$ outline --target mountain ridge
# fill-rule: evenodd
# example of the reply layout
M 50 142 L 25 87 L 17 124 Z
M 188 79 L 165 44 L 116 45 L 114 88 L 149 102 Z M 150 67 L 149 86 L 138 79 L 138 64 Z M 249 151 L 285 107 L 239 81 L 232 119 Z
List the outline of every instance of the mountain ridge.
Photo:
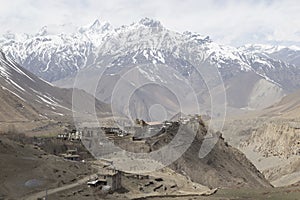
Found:
M 138 22 L 115 28 L 107 22 L 101 23 L 98 19 L 91 25 L 84 27 L 78 28 L 76 32 L 71 33 L 53 34 L 47 33 L 47 30 L 44 26 L 39 32 L 45 33 L 40 35 L 39 34 L 25 37 L 21 37 L 16 34 L 12 34 L 8 37 L 0 39 L 0 46 L 8 55 L 12 57 L 18 62 L 26 67 L 31 71 L 37 75 L 41 75 L 49 69 L 45 68 L 39 73 L 31 67 L 27 66 L 31 64 L 38 65 L 26 59 L 34 52 L 40 52 L 37 54 L 48 54 L 41 61 L 40 67 L 51 65 L 51 57 L 54 56 L 53 60 L 58 59 L 52 54 L 56 47 L 56 53 L 60 53 L 64 48 L 68 51 L 73 51 L 75 56 L 67 55 L 74 58 L 57 63 L 69 62 L 69 64 L 65 65 L 70 72 L 65 77 L 94 62 L 88 58 L 98 55 L 92 55 L 97 53 L 97 48 L 103 46 L 104 41 L 116 35 L 118 36 L 131 30 L 136 31 L 147 31 L 149 28 L 153 34 L 158 33 L 172 35 L 177 41 L 184 40 L 192 40 L 205 45 L 204 50 L 205 54 L 210 55 L 212 62 L 217 62 L 219 68 L 228 59 L 235 61 L 240 65 L 241 69 L 250 70 L 249 63 L 242 50 L 248 52 L 249 48 L 237 48 L 226 45 L 220 45 L 214 42 L 207 36 L 202 36 L 199 34 L 186 31 L 182 33 L 171 31 L 165 28 L 159 21 L 148 18 L 143 18 Z M 48 81 L 54 81 L 64 77 L 54 77 L 41 76 Z M 146 48 L 159 48 L 159 46 L 149 46 Z M 250 60 L 263 59 L 255 57 L 251 57 Z M 75 66 L 70 64 L 72 61 L 77 62 Z M 37 43 L 41 43 L 44 47 L 39 47 Z M 89 62 L 79 62 L 81 59 L 85 61 L 89 60 Z M 34 44 L 38 46 L 34 49 L 30 50 L 30 48 L 34 48 Z M 64 55 L 59 55 L 63 58 L 67 56 Z
M 115 76 L 124 75 L 134 68 L 138 70 L 142 81 L 150 81 L 161 84 L 171 80 L 173 85 L 183 85 L 187 80 L 202 104 L 205 103 L 204 109 L 209 108 L 211 101 L 204 102 L 206 97 L 210 97 L 212 92 L 216 95 L 217 102 L 222 102 L 226 93 L 228 110 L 233 113 L 242 109 L 248 110 L 265 108 L 279 101 L 283 96 L 300 88 L 300 67 L 278 59 L 274 56 L 264 53 L 253 53 L 243 49 L 215 43 L 207 36 L 203 36 L 197 33 L 188 32 L 180 33 L 165 28 L 159 21 L 147 18 L 143 18 L 138 22 L 116 28 L 114 28 L 108 23 L 101 22 L 96 20 L 93 24 L 69 34 L 50 34 L 44 36 L 20 37 L 5 39 L 0 39 L 0 48 L 36 75 L 61 87 L 74 87 L 74 80 L 79 73 L 86 73 L 85 77 L 76 86 L 96 96 L 100 100 L 110 104 L 110 97 L 102 92 L 105 88 L 101 88 L 93 94 L 94 89 L 89 84 L 83 83 L 92 79 L 96 80 L 102 74 L 108 81 Z M 178 113 L 179 110 L 168 111 L 170 115 Z M 236 83 L 242 81 L 245 86 Z M 240 93 L 244 94 L 242 99 Z

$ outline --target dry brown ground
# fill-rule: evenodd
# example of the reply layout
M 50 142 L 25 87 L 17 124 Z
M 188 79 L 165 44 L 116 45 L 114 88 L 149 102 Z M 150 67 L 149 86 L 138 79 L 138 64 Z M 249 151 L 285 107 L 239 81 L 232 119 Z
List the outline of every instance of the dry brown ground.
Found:
M 93 170 L 89 164 L 67 161 L 59 157 L 45 153 L 45 152 L 31 145 L 19 143 L 6 138 L 7 137 L 0 136 L 0 181 L 0 198 L 20 199 L 32 193 L 45 190 L 48 188 L 55 188 L 65 184 L 76 182 L 76 180 L 93 173 Z

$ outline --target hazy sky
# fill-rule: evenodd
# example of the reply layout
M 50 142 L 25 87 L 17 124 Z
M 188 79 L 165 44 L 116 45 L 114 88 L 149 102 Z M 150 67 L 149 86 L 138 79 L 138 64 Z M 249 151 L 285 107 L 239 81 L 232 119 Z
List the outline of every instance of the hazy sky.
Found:
M 187 30 L 210 36 L 213 40 L 224 44 L 239 45 L 247 43 L 266 43 L 290 45 L 295 44 L 300 45 L 300 4 L 299 0 L 266 0 L 262 1 L 256 0 L 206 0 L 122 0 L 50 0 L 0 0 L 0 23 L 1 27 L 0 34 L 9 30 L 13 32 L 22 32 L 31 33 L 36 32 L 44 25 L 52 26 L 66 24 L 80 26 L 92 23 L 96 19 L 109 22 L 116 27 L 138 21 L 140 18 L 147 17 L 153 18 L 161 21 L 164 26 L 170 29 L 181 32 Z

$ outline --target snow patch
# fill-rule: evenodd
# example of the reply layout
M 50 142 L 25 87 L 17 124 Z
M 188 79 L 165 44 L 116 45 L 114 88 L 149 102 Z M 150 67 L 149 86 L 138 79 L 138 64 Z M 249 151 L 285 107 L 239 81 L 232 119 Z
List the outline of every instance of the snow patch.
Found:
M 10 64 L 10 65 L 13 69 L 21 74 L 22 74 L 34 82 L 35 82 L 33 79 L 24 72 L 17 66 L 16 65 L 14 62 L 15 61 L 13 61 L 9 58 L 7 58 L 7 59 Z
M 53 113 L 60 116 L 64 116 L 64 114 L 52 111 L 52 113 Z
M 155 78 L 151 76 L 145 71 L 139 67 L 137 67 L 140 73 L 141 73 L 149 80 L 155 82 Z
M 24 91 L 26 90 L 24 89 L 12 80 L 9 80 L 16 88 L 21 90 Z
M 174 77 L 179 80 L 183 81 L 185 80 L 181 78 L 174 73 L 173 72 Z
M 148 60 L 149 56 L 147 50 L 144 50 L 143 53 L 144 57 Z
M 52 106 L 58 106 L 60 105 L 49 97 L 45 95 L 41 96 L 37 95 L 37 97 L 43 101 L 43 102 L 48 104 Z
M 2 89 L 3 89 L 11 93 L 17 97 L 25 102 L 27 101 L 23 98 L 19 96 L 19 95 L 12 91 L 2 86 L 1 85 Z
M 6 71 L 6 67 L 5 69 L 4 67 L 0 65 L 0 75 L 4 76 L 7 80 L 9 78 L 9 74 L 7 70 Z

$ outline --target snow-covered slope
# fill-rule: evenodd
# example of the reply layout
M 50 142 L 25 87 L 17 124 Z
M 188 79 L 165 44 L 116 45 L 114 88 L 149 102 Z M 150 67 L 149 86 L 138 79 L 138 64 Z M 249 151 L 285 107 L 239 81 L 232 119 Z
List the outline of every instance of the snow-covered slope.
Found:
M 3 112 L 1 112 L 0 119 L 1 122 L 23 120 L 27 121 L 36 120 L 47 120 L 56 119 L 63 120 L 61 119 L 70 120 L 72 115 L 72 90 L 58 88 L 43 80 L 37 77 L 23 68 L 18 64 L 7 56 L 0 50 L 0 90 L 1 95 L 0 108 Z M 96 110 L 100 112 L 106 112 L 106 105 L 96 101 Z M 83 91 L 78 91 L 78 93 L 82 93 L 82 95 L 88 97 L 87 100 L 92 98 Z
M 3 52 L 1 52 L 0 61 L 0 72 L 1 80 L 0 78 L 1 88 L 9 92 L 25 102 L 29 102 L 39 104 L 44 104 L 44 106 L 50 108 L 48 109 L 54 112 L 57 108 L 67 110 L 69 109 L 61 104 L 60 100 L 56 99 L 52 93 L 54 87 L 48 83 L 40 79 L 23 69 L 15 62 L 9 58 L 5 56 Z M 60 113 L 56 113 L 59 115 Z

